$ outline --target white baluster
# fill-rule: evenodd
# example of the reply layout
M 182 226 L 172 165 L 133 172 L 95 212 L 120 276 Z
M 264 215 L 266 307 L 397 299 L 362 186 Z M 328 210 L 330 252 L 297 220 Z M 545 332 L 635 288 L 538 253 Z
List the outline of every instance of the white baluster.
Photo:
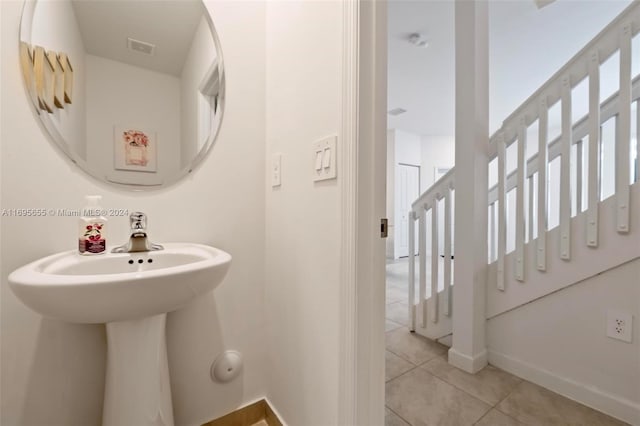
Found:
M 576 143 L 576 215 L 580 214 L 582 210 L 582 203 L 583 181 L 583 141 L 581 140 Z
M 636 120 L 636 152 L 635 173 L 635 182 L 640 182 L 640 100 L 636 102 L 636 111 L 637 115 Z
M 408 228 L 409 236 L 409 298 L 409 306 L 408 310 L 409 318 L 409 327 L 411 331 L 415 331 L 415 325 L 416 321 L 415 314 L 415 221 L 416 217 L 414 211 L 409 211 L 409 224 Z
M 570 176 L 570 155 L 572 136 L 571 109 L 571 88 L 569 75 L 562 79 L 561 90 L 561 102 L 562 130 L 560 151 L 561 155 L 560 190 L 560 215 L 559 219 L 560 239 L 560 258 L 564 260 L 571 260 L 571 199 Z
M 426 326 L 426 262 L 426 210 L 427 206 L 422 206 L 419 216 L 419 243 L 420 275 L 419 304 L 422 308 L 421 324 L 424 329 Z
M 534 204 L 535 200 L 534 187 L 534 177 L 532 174 L 528 179 L 528 225 L 528 237 L 527 242 L 531 243 L 534 238 L 534 219 L 535 211 Z
M 501 132 L 498 137 L 497 141 L 498 163 L 498 242 L 497 265 L 497 289 L 505 291 L 505 281 L 504 260 L 506 249 L 506 194 L 505 190 L 506 180 L 505 162 L 506 158 L 506 150 L 504 138 L 504 134 Z
M 625 233 L 629 232 L 630 200 L 630 169 L 629 164 L 631 129 L 631 26 L 628 24 L 623 27 L 620 42 L 620 86 L 618 102 L 619 108 L 618 121 L 617 119 L 618 128 L 616 140 L 616 181 L 617 225 L 618 233 Z
M 587 234 L 587 245 L 590 247 L 598 247 L 599 208 L 600 178 L 600 139 L 601 135 L 600 118 L 600 65 L 598 52 L 595 51 L 590 54 L 589 67 L 589 142 L 588 187 Z
M 444 299 L 444 313 L 446 316 L 450 316 L 452 311 L 452 283 L 451 276 L 452 266 L 451 257 L 452 253 L 451 246 L 452 239 L 451 224 L 452 211 L 451 210 L 451 189 L 450 187 L 445 190 L 444 204 L 444 291 L 443 295 Z
M 432 201 L 432 231 L 431 235 L 432 239 L 431 250 L 432 250 L 431 265 L 431 321 L 436 324 L 438 320 L 438 268 L 439 264 L 438 223 L 438 202 L 439 194 L 436 193 Z
M 526 127 L 525 118 L 521 117 L 518 124 L 518 131 L 517 135 L 518 140 L 517 153 L 517 185 L 516 208 L 516 223 L 515 236 L 516 240 L 515 253 L 515 278 L 519 281 L 524 281 L 524 264 L 525 222 L 525 188 L 526 166 L 525 162 L 526 144 Z
M 496 202 L 494 202 L 489 206 L 491 207 L 490 214 L 490 221 L 491 221 L 489 229 L 491 230 L 490 235 L 490 259 L 489 263 L 493 262 L 493 261 L 497 260 L 496 234 L 497 233 L 496 224 Z
M 537 270 L 542 271 L 546 271 L 546 243 L 548 194 L 547 189 L 548 177 L 547 179 L 548 163 L 548 108 L 546 98 L 539 101 L 539 112 L 538 131 L 539 135 L 538 144 L 537 164 L 538 182 L 537 213 L 537 229 L 536 258 Z

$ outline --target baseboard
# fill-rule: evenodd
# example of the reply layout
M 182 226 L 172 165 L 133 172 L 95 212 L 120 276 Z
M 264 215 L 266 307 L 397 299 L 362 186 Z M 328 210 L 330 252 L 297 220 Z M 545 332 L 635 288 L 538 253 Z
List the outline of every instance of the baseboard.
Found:
M 266 398 L 245 406 L 219 418 L 207 422 L 202 426 L 251 426 L 263 421 L 269 426 L 285 426 L 269 403 Z
M 640 425 L 640 404 L 602 391 L 592 386 L 569 379 L 528 363 L 494 351 L 488 350 L 488 360 L 490 364 L 552 391 L 623 421 L 633 425 Z
M 450 348 L 452 347 L 452 334 L 448 334 L 448 335 L 442 337 L 438 339 L 436 339 L 437 342 L 442 344 Z
M 452 365 L 469 373 L 474 374 L 479 371 L 487 365 L 487 351 L 485 350 L 478 354 L 473 357 L 461 353 L 457 351 L 453 348 L 450 348 L 448 352 L 448 362 Z
M 283 416 L 279 413 L 275 407 L 268 398 L 265 397 L 267 416 L 267 423 L 271 426 L 287 426 L 283 420 Z

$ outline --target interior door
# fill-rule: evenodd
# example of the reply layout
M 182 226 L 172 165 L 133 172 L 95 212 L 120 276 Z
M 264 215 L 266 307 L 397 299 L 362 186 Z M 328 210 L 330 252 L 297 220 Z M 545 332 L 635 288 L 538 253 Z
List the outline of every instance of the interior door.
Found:
M 398 184 L 397 191 L 397 197 L 395 217 L 399 219 L 395 229 L 395 233 L 397 241 L 396 251 L 395 252 L 397 257 L 408 257 L 408 230 L 409 212 L 411 205 L 420 195 L 420 166 L 404 164 L 397 164 L 397 180 Z M 415 244 L 416 250 L 419 244 Z

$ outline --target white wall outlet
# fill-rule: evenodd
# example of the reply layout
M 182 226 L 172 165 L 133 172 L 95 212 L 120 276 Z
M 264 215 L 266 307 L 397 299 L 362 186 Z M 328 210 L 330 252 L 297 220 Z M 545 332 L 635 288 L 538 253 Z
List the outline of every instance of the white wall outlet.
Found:
M 319 181 L 331 179 L 335 179 L 337 175 L 336 171 L 337 155 L 336 149 L 337 145 L 337 136 L 332 136 L 321 140 L 317 141 L 312 144 L 312 156 L 313 178 L 314 181 Z
M 272 158 L 271 171 L 271 183 L 272 187 L 276 187 L 281 186 L 281 154 L 273 154 Z
M 632 328 L 633 316 L 629 313 L 611 310 L 607 312 L 607 336 L 619 340 L 630 343 L 632 342 Z

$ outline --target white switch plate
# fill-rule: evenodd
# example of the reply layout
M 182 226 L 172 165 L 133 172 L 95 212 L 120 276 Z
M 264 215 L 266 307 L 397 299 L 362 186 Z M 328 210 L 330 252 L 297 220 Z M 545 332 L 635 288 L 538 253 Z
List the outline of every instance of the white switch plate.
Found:
M 312 144 L 312 151 L 311 162 L 313 177 L 314 182 L 333 179 L 337 178 L 337 170 L 336 166 L 337 160 L 337 136 L 331 136 L 318 141 L 317 141 Z M 318 162 L 321 167 L 318 170 Z
M 632 314 L 624 312 L 612 310 L 607 311 L 607 336 L 619 340 L 630 343 L 632 342 L 632 332 L 633 318 Z
M 272 158 L 271 171 L 271 183 L 272 187 L 277 187 L 281 185 L 281 154 L 273 154 Z

